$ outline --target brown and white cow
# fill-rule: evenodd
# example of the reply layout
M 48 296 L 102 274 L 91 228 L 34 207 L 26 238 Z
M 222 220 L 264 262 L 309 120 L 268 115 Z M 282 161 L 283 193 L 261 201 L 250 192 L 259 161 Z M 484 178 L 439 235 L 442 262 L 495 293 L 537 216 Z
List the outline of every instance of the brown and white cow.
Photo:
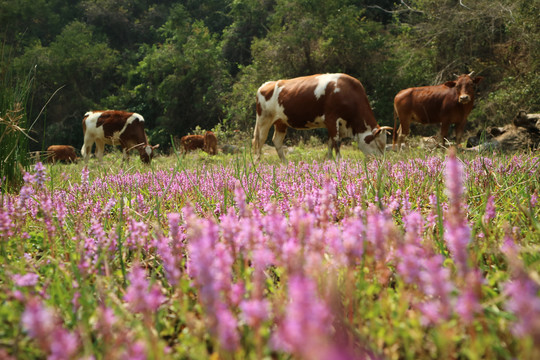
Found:
M 191 151 L 198 149 L 204 149 L 204 136 L 202 135 L 186 135 L 181 138 L 182 152 L 185 154 L 190 151 Z
M 417 122 L 424 124 L 441 124 L 440 143 L 445 141 L 451 124 L 455 124 L 456 130 L 456 142 L 459 146 L 461 142 L 467 118 L 473 107 L 475 95 L 475 86 L 484 78 L 480 76 L 472 78 L 473 73 L 460 75 L 455 81 L 448 81 L 443 84 L 434 86 L 415 87 L 402 90 L 394 97 L 394 124 L 393 147 L 397 146 L 401 150 L 401 143 L 405 141 L 410 131 L 410 122 Z M 400 123 L 399 130 L 396 131 L 397 117 Z
M 383 154 L 385 150 L 388 127 L 380 127 L 377 123 L 362 84 L 356 79 L 347 74 L 321 74 L 284 80 L 273 81 L 264 83 L 257 91 L 257 117 L 252 144 L 256 160 L 260 159 L 262 147 L 267 138 L 270 127 L 274 125 L 273 143 L 281 160 L 286 160 L 282 147 L 287 128 L 304 129 L 327 128 L 329 137 L 328 146 L 328 156 L 331 158 L 335 149 L 337 159 L 340 157 L 340 140 L 344 138 L 353 138 L 357 143 L 360 150 L 367 154 Z
M 47 157 L 48 161 L 54 163 L 57 161 L 76 162 L 77 158 L 76 152 L 74 147 L 69 145 L 52 145 L 47 148 Z
M 216 155 L 217 153 L 217 138 L 215 134 L 211 131 L 206 131 L 205 135 L 204 136 L 204 151 L 211 155 Z
M 152 146 L 148 143 L 144 128 L 144 118 L 139 114 L 131 112 L 111 110 L 104 111 L 95 111 L 87 112 L 82 120 L 84 139 L 84 144 L 80 152 L 87 163 L 94 143 L 96 143 L 96 155 L 101 163 L 103 157 L 105 144 L 112 145 L 121 145 L 125 160 L 127 159 L 130 151 L 134 149 L 138 150 L 141 160 L 145 163 L 149 163 L 154 155 L 154 151 L 159 145 Z

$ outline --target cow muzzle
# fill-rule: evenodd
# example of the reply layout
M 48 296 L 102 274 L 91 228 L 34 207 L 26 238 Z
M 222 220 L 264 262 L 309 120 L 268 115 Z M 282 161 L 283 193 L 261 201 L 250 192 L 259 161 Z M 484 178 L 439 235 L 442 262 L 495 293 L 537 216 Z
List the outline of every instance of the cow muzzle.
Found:
M 469 95 L 461 95 L 459 98 L 459 103 L 466 104 L 470 102 L 470 100 L 471 100 Z

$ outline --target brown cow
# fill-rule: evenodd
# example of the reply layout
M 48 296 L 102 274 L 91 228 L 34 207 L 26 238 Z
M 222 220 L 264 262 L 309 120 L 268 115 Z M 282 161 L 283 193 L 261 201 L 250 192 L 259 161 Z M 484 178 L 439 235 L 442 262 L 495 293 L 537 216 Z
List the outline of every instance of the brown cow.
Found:
M 327 128 L 329 134 L 328 149 L 328 157 L 332 157 L 334 149 L 338 158 L 340 158 L 340 139 L 350 137 L 356 141 L 360 150 L 367 154 L 384 154 L 388 127 L 380 127 L 377 123 L 362 84 L 357 79 L 345 74 L 319 74 L 303 77 L 267 82 L 258 89 L 257 96 L 257 117 L 252 144 L 256 159 L 260 159 L 262 146 L 266 140 L 270 127 L 274 125 L 273 143 L 281 160 L 285 160 L 282 145 L 288 127 L 299 129 Z
M 182 152 L 185 154 L 190 151 L 192 151 L 198 149 L 204 149 L 204 136 L 200 135 L 186 135 L 181 138 Z
M 217 153 L 217 138 L 215 134 L 211 131 L 206 131 L 205 135 L 204 136 L 204 150 L 211 155 L 216 155 Z
M 111 110 L 105 111 L 95 111 L 87 112 L 84 117 L 82 122 L 83 126 L 84 142 L 81 153 L 87 163 L 94 143 L 96 143 L 96 154 L 100 162 L 102 161 L 105 144 L 121 146 L 124 154 L 124 160 L 128 159 L 129 153 L 132 149 L 138 150 L 141 160 L 145 163 L 149 163 L 154 155 L 154 151 L 159 145 L 152 146 L 148 143 L 144 128 L 144 118 L 139 114 L 130 112 Z
M 54 163 L 57 161 L 76 162 L 77 158 L 74 147 L 69 145 L 50 145 L 47 150 L 48 161 Z
M 401 143 L 405 142 L 410 130 L 411 121 L 427 124 L 441 123 L 440 143 L 447 137 L 451 123 L 456 125 L 456 142 L 459 146 L 461 142 L 467 118 L 473 107 L 475 95 L 475 86 L 484 78 L 479 76 L 473 79 L 471 74 L 459 76 L 456 81 L 449 81 L 440 85 L 409 88 L 399 92 L 394 99 L 394 125 L 393 146 L 395 150 L 396 140 L 398 149 L 401 149 Z M 396 131 L 397 117 L 400 121 L 399 131 Z

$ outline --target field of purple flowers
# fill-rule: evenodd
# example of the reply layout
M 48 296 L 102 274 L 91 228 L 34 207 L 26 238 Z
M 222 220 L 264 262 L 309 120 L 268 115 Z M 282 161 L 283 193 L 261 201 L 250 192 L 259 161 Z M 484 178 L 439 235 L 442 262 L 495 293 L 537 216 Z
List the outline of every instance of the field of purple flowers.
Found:
M 99 171 L 99 165 L 35 165 L 18 194 L 0 194 L 0 359 L 352 359 L 515 359 L 540 358 L 540 157 L 536 154 L 474 156 L 450 153 L 418 157 L 394 154 L 385 159 L 253 164 L 237 158 L 207 165 L 178 162 L 159 167 L 160 157 L 149 167 Z

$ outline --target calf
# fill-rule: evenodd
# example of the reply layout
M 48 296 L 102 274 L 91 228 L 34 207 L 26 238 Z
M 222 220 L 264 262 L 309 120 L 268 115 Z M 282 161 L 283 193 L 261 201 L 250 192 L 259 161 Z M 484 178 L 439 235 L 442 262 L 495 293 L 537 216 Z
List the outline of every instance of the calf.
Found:
M 102 161 L 105 144 L 122 146 L 125 161 L 127 159 L 131 150 L 135 149 L 139 152 L 141 160 L 145 163 L 149 163 L 154 155 L 154 151 L 159 145 L 152 146 L 148 143 L 144 128 L 144 118 L 139 114 L 130 112 L 111 110 L 105 111 L 95 111 L 87 112 L 84 117 L 82 122 L 83 126 L 84 142 L 81 153 L 84 158 L 85 162 L 88 162 L 93 144 L 96 143 L 96 154 L 100 162 Z
M 334 149 L 338 159 L 340 155 L 340 139 L 349 137 L 355 140 L 360 150 L 367 154 L 381 155 L 385 152 L 387 134 L 385 130 L 392 129 L 388 127 L 380 127 L 377 123 L 362 84 L 357 79 L 345 74 L 320 74 L 284 80 L 272 81 L 264 84 L 257 90 L 257 102 L 256 107 L 257 117 L 252 144 L 256 160 L 260 159 L 262 147 L 267 137 L 270 127 L 274 126 L 273 142 L 281 160 L 284 161 L 283 142 L 288 127 L 299 129 L 327 128 L 329 137 L 328 146 L 328 157 L 332 157 Z
M 217 138 L 213 132 L 211 131 L 207 131 L 204 136 L 204 150 L 211 155 L 216 155 L 217 153 Z
M 76 162 L 77 158 L 74 147 L 69 145 L 50 145 L 47 150 L 47 155 L 48 161 L 54 163 L 57 161 Z
M 181 142 L 182 148 L 184 154 L 190 151 L 192 151 L 198 149 L 204 149 L 204 136 L 200 135 L 186 135 L 181 138 Z
M 482 77 L 471 78 L 473 73 L 466 75 L 460 75 L 456 81 L 449 81 L 441 85 L 409 88 L 399 92 L 394 99 L 394 125 L 393 146 L 401 150 L 401 143 L 405 142 L 410 130 L 410 123 L 414 121 L 424 124 L 441 124 L 440 142 L 442 143 L 447 136 L 451 124 L 456 124 L 456 142 L 459 146 L 461 142 L 467 118 L 473 107 L 475 95 L 475 85 L 481 81 Z M 397 118 L 399 118 L 400 126 L 396 132 Z

